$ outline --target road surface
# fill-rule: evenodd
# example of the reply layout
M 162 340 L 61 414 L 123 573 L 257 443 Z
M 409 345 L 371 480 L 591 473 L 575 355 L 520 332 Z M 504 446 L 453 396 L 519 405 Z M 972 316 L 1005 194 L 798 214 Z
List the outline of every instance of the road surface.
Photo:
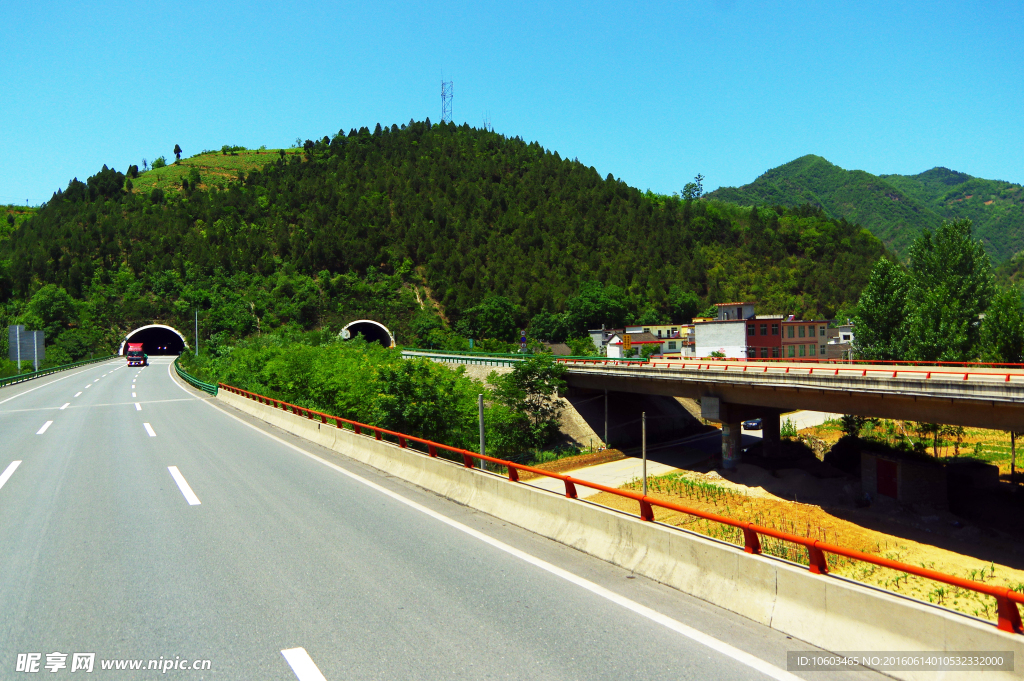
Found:
M 156 358 L 141 370 L 111 361 L 0 389 L 0 656 L 0 678 L 22 678 L 17 668 L 34 665 L 49 678 L 61 678 L 93 653 L 94 678 L 157 678 L 152 672 L 104 671 L 100 664 L 120 660 L 175 665 L 158 678 L 316 680 L 367 679 L 785 679 L 786 651 L 812 649 L 777 632 L 452 502 L 267 426 L 175 381 L 167 359 Z M 850 672 L 829 678 L 867 678 L 868 672 Z

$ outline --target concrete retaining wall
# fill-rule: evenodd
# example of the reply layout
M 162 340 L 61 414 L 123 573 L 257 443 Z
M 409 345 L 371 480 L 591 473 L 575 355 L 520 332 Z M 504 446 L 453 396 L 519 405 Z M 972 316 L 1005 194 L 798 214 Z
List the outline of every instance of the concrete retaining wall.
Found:
M 765 557 L 749 555 L 735 547 L 522 484 L 510 483 L 504 478 L 424 455 L 261 404 L 221 389 L 218 399 L 294 434 L 416 484 L 434 492 L 653 579 L 829 651 L 1014 651 L 1018 670 L 1024 669 L 1024 636 L 1001 632 L 991 625 L 836 578 L 813 575 L 805 569 Z M 934 672 L 888 672 L 901 679 L 939 679 Z M 1023 678 L 1019 672 L 989 672 L 985 678 Z M 946 672 L 941 678 L 976 678 L 974 674 Z

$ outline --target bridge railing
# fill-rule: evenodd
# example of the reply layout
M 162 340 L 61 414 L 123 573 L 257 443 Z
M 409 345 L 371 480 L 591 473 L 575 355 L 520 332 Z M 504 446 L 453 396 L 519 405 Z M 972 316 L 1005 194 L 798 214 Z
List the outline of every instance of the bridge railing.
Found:
M 851 376 L 884 378 L 913 377 L 926 380 L 939 379 L 968 381 L 970 377 L 1005 382 L 1024 382 L 1024 371 L 1002 373 L 1001 371 L 967 371 L 948 368 L 891 366 L 887 368 L 838 364 L 819 366 L 810 365 L 788 366 L 744 361 L 732 362 L 697 360 L 652 360 L 644 363 L 644 367 L 654 368 L 711 370 L 735 373 L 765 374 L 770 373 L 815 376 Z M 599 358 L 556 358 L 556 361 L 569 365 L 617 366 L 623 364 L 623 360 Z M 1017 368 L 1024 368 L 1022 365 L 1011 365 Z
M 49 375 L 55 373 L 75 368 L 93 363 L 115 359 L 117 356 L 106 356 L 102 357 L 83 360 L 36 371 L 0 378 L 0 387 L 18 383 Z
M 349 428 L 357 435 L 372 436 L 381 441 L 385 436 L 395 439 L 400 447 L 408 448 L 411 442 L 424 446 L 426 456 L 437 457 L 439 451 L 446 452 L 461 460 L 466 468 L 476 468 L 475 461 L 484 461 L 506 468 L 508 480 L 518 484 L 520 471 L 563 481 L 567 498 L 578 498 L 577 487 L 581 486 L 634 500 L 639 506 L 638 516 L 645 521 L 654 521 L 654 506 L 736 528 L 742 532 L 744 539 L 743 551 L 753 554 L 762 554 L 761 537 L 769 537 L 804 547 L 808 554 L 809 570 L 814 574 L 827 575 L 829 571 L 826 555 L 831 554 L 917 576 L 994 597 L 997 605 L 997 628 L 1005 632 L 1024 633 L 1018 604 L 1024 604 L 1024 595 L 1006 587 L 997 587 L 929 569 L 880 557 L 822 541 L 796 535 L 657 499 L 633 491 L 620 489 L 434 442 L 429 440 L 331 415 L 220 383 L 219 388 L 271 407 L 326 424 L 333 423 L 339 429 Z
M 402 348 L 403 353 L 407 352 L 416 355 L 453 356 L 469 359 L 485 359 L 492 358 L 510 361 L 523 360 L 531 357 L 544 356 L 550 356 L 557 360 L 575 359 L 582 360 L 596 360 L 605 361 L 604 357 L 580 356 L 543 355 L 534 354 L 486 352 L 469 350 L 442 350 L 411 348 Z M 649 361 L 644 358 L 622 358 L 617 361 L 632 364 L 645 364 Z
M 194 387 L 210 394 L 216 396 L 218 389 L 218 385 L 204 382 L 189 374 L 180 367 L 177 357 L 173 363 L 177 375 Z

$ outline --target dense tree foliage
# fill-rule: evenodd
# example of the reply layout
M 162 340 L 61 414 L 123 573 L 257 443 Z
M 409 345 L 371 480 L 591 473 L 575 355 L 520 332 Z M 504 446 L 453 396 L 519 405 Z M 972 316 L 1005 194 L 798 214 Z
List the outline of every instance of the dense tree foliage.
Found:
M 896 263 L 883 259 L 876 264 L 857 306 L 855 339 L 859 356 L 866 359 L 964 362 L 978 360 L 983 354 L 992 361 L 1019 356 L 1020 350 L 1013 350 L 1020 334 L 1020 296 L 1013 288 L 997 295 L 990 260 L 981 242 L 973 238 L 971 220 L 960 219 L 944 223 L 934 232 L 924 229 L 910 249 L 909 269 L 905 271 Z M 991 316 L 986 316 L 994 297 L 998 302 Z
M 883 247 L 865 230 L 810 207 L 740 208 L 719 202 L 644 193 L 532 143 L 486 131 L 427 122 L 360 130 L 307 142 L 300 153 L 266 157 L 267 165 L 223 186 L 200 187 L 199 177 L 181 176 L 179 186 L 127 192 L 124 176 L 107 167 L 84 184 L 75 180 L 0 242 L 0 298 L 6 323 L 26 315 L 28 301 L 47 284 L 63 289 L 74 299 L 75 315 L 63 320 L 62 331 L 83 331 L 81 339 L 110 348 L 132 326 L 157 320 L 188 328 L 198 308 L 202 335 L 213 350 L 236 339 L 289 323 L 308 329 L 341 324 L 360 314 L 388 324 L 402 343 L 452 344 L 458 335 L 514 340 L 520 329 L 535 323 L 531 336 L 577 338 L 589 327 L 633 321 L 681 321 L 709 303 L 740 298 L 760 300 L 760 311 L 828 317 L 857 297 Z

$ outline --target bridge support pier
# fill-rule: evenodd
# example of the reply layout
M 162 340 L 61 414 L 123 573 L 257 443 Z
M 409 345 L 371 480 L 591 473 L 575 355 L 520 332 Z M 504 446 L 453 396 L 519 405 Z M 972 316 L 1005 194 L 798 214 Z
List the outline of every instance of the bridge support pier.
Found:
M 723 422 L 722 428 L 721 459 L 722 468 L 729 470 L 734 470 L 741 459 L 742 453 L 742 424 L 739 420 L 732 422 Z
M 742 422 L 754 418 L 762 418 L 762 455 L 768 457 L 778 455 L 780 447 L 780 413 L 777 409 L 725 402 L 714 396 L 701 396 L 702 418 L 722 424 L 721 466 L 726 469 L 734 469 L 742 458 Z
M 762 417 L 762 452 L 763 456 L 768 457 L 778 456 L 780 454 L 781 430 L 781 417 L 779 412 L 775 411 L 766 411 Z

